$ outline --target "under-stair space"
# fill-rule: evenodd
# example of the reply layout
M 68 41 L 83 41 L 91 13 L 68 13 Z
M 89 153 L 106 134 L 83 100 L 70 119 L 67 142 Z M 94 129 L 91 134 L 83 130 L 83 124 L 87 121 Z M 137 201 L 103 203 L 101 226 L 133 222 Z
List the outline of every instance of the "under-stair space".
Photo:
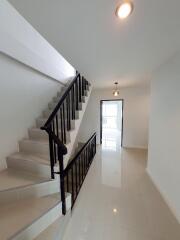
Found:
M 28 130 L 28 138 L 22 139 L 19 143 L 19 151 L 7 157 L 7 169 L 0 172 L 0 239 L 3 240 L 11 239 L 16 240 L 30 240 L 34 239 L 38 240 L 45 239 L 51 240 L 56 239 L 60 240 L 62 238 L 64 230 L 70 216 L 70 212 L 72 205 L 72 200 L 71 193 L 66 191 L 65 195 L 66 215 L 62 215 L 62 206 L 63 206 L 60 188 L 60 176 L 56 174 L 54 180 L 51 175 L 51 170 L 49 138 L 47 132 L 41 129 L 47 121 L 49 117 L 59 102 L 66 92 L 69 86 L 68 86 L 61 89 L 48 105 L 47 109 L 43 111 L 42 115 L 36 119 L 36 124 Z M 71 129 L 66 130 L 66 141 L 65 145 L 67 149 L 67 153 L 64 157 L 64 166 L 66 167 L 73 151 L 76 138 L 91 92 L 91 86 L 88 84 L 85 90 L 80 103 L 78 103 L 78 110 L 75 111 L 75 118 L 71 122 Z M 54 166 L 54 171 L 59 173 L 59 163 L 57 162 Z M 61 116 L 58 117 L 57 122 L 61 123 Z M 61 131 L 58 132 L 59 136 L 62 135 Z

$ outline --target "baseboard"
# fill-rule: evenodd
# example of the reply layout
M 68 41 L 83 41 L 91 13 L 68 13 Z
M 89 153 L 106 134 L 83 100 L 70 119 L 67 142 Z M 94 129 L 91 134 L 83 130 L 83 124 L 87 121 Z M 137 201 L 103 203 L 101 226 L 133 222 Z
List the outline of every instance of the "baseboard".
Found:
M 130 145 L 132 146 L 128 145 L 129 146 L 123 145 L 123 148 L 127 148 L 138 149 L 148 150 L 148 147 L 144 146 L 136 146 Z
M 171 202 L 167 196 L 161 189 L 159 185 L 154 179 L 152 175 L 148 169 L 149 168 L 146 168 L 146 172 L 147 174 L 150 178 L 153 184 L 156 188 L 165 202 L 172 213 L 180 225 L 180 218 L 177 214 L 175 209 L 172 205 Z

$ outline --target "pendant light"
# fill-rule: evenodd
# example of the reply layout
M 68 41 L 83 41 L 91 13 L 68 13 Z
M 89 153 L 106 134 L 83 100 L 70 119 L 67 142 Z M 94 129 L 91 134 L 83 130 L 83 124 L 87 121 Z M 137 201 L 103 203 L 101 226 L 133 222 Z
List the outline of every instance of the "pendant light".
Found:
M 115 97 L 119 96 L 120 93 L 119 92 L 117 84 L 118 86 L 118 82 L 113 83 L 115 84 L 115 90 L 114 88 L 113 94 Z

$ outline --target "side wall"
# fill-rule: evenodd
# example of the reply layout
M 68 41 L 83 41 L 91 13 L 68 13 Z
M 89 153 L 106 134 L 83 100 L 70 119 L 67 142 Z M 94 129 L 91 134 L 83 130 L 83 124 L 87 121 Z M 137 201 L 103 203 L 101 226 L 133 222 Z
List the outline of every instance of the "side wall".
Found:
M 9 56 L 33 68 L 34 69 L 63 83 L 65 83 L 69 80 L 75 76 L 75 70 L 48 42 L 27 22 L 15 9 L 8 1 L 4 0 L 0 0 L 0 51 Z
M 7 0 L 1 0 L 0 3 L 0 81 L 0 169 L 6 168 L 6 156 L 18 150 L 18 140 L 27 135 L 27 131 L 29 127 L 35 124 L 35 120 L 41 113 L 51 99 L 60 88 L 62 86 L 60 82 L 67 84 L 75 75 L 75 69 L 49 44 L 13 7 Z
M 149 106 L 149 99 L 150 93 L 148 87 L 133 87 L 131 88 L 124 88 L 120 89 L 120 95 L 117 99 L 124 99 L 124 132 L 123 145 L 124 147 L 143 148 L 147 148 L 148 142 L 148 128 Z M 93 89 L 90 100 L 84 116 L 80 131 L 79 136 L 80 141 L 86 141 L 93 132 L 97 131 L 97 142 L 100 143 L 100 100 L 112 99 L 116 99 L 112 94 L 112 90 L 107 90 Z
M 35 124 L 35 119 L 40 115 L 42 110 L 46 107 L 48 103 L 51 99 L 62 86 L 59 82 L 52 80 L 29 68 L 24 65 L 17 62 L 0 53 L 0 169 L 6 168 L 6 157 L 13 152 L 18 150 L 18 141 L 24 137 L 26 137 L 28 128 Z
M 159 189 L 168 204 L 180 222 L 180 151 L 180 53 L 171 59 L 165 64 L 158 69 L 154 76 L 151 89 L 152 95 L 151 97 L 150 124 L 149 151 L 148 172 L 152 179 Z

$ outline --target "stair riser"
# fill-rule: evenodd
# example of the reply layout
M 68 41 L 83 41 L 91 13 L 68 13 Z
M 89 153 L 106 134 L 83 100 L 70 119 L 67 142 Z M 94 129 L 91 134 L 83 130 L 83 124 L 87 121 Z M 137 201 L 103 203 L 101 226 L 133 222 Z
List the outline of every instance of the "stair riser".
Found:
M 39 119 L 37 119 L 36 124 L 37 128 L 39 128 L 43 126 L 44 126 L 44 125 L 46 121 L 47 120 L 45 120 L 41 118 Z M 75 120 L 71 120 L 71 129 L 75 129 Z M 60 127 L 60 123 L 59 121 L 59 125 Z
M 62 95 L 63 97 L 63 95 L 67 89 L 67 87 L 62 87 L 60 92 L 57 93 L 57 97 L 60 98 Z
M 47 139 L 49 138 L 47 133 L 45 132 L 47 131 L 43 131 L 39 129 L 30 129 L 29 131 L 29 135 L 30 139 L 40 140 L 43 139 L 49 140 Z M 70 132 L 67 131 L 66 133 L 66 137 L 67 143 L 70 143 Z M 59 132 L 59 136 L 61 136 L 61 132 Z
M 56 105 L 60 100 L 60 97 L 53 97 L 53 101 Z M 85 102 L 85 99 L 88 95 L 88 91 L 85 91 L 85 96 L 82 96 L 82 102 Z
M 18 170 L 27 171 L 33 174 L 41 176 L 41 177 L 50 178 L 51 176 L 50 168 L 50 164 L 48 165 L 39 163 L 39 162 L 34 161 L 30 161 L 19 159 L 15 159 L 11 157 L 8 157 L 7 160 L 7 166 L 10 168 L 16 169 Z
M 45 157 L 46 160 L 49 156 L 49 144 L 48 142 L 46 143 L 34 141 L 32 140 L 33 141 L 27 140 L 21 140 L 19 144 L 19 148 L 20 152 L 31 153 L 37 154 Z M 65 156 L 67 156 L 66 154 Z
M 52 110 L 47 110 L 43 111 L 43 117 L 45 118 L 49 118 L 49 117 L 52 112 Z M 79 119 L 79 111 L 75 111 L 75 119 Z M 65 110 L 65 114 L 64 119 L 67 119 L 67 114 Z M 59 118 L 60 120 L 60 116 L 59 114 Z
M 64 94 L 68 87 L 62 87 L 60 92 L 57 93 L 57 97 L 59 98 L 60 97 Z M 88 92 L 90 88 L 88 84 L 87 86 L 87 90 L 85 90 L 85 93 Z
M 36 237 L 50 225 L 55 221 L 61 216 L 62 216 L 62 204 L 60 203 L 55 206 L 55 207 L 51 209 L 46 213 L 34 222 L 21 232 L 15 236 L 10 239 L 13 240 L 31 240 L 35 238 Z M 67 210 L 69 210 L 71 205 L 71 199 L 70 194 L 66 200 Z
M 51 111 L 56 107 L 57 103 L 58 102 L 54 102 L 54 101 L 48 104 L 49 111 L 50 109 Z M 82 103 L 79 103 L 79 108 L 78 106 L 80 112 L 82 109 Z M 85 102 L 85 98 L 84 97 L 83 102 Z
M 36 130 L 37 129 L 33 130 L 35 129 L 29 129 L 28 134 L 29 132 L 29 138 L 34 139 L 38 139 L 42 140 L 40 139 L 48 140 L 48 135 L 46 131 L 40 129 Z
M 15 203 L 16 201 L 23 200 L 31 198 L 35 198 L 42 197 L 47 195 L 52 194 L 59 192 L 59 182 L 57 181 L 50 181 L 48 182 L 36 184 L 29 186 L 7 190 L 5 191 L 0 191 L 0 205 L 5 204 Z
M 19 143 L 19 147 L 20 151 L 25 152 L 38 154 L 42 155 L 49 156 L 49 145 L 48 143 L 44 143 L 29 141 L 25 141 L 27 140 L 23 141 L 23 140 Z

